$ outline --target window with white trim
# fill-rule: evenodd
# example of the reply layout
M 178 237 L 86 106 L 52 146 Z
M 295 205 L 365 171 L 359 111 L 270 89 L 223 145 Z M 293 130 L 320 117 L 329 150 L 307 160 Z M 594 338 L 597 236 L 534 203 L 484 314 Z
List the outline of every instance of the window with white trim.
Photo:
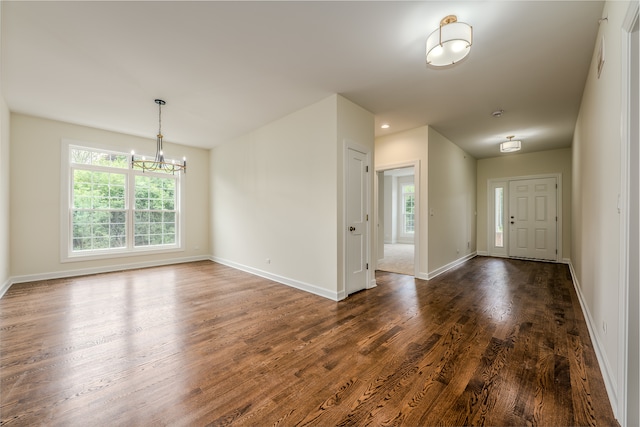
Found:
M 504 187 L 495 187 L 494 190 L 495 191 L 494 198 L 495 205 L 494 210 L 494 246 L 497 248 L 505 248 L 504 241 Z
M 415 221 L 414 217 L 415 207 L 415 187 L 412 181 L 407 183 L 402 183 L 401 187 L 402 207 L 402 230 L 403 234 L 414 234 L 415 230 Z
M 63 223 L 63 243 L 66 247 L 62 258 L 122 256 L 133 253 L 164 250 L 177 250 L 181 249 L 180 230 L 180 187 L 181 174 L 143 171 L 132 166 L 129 154 L 100 148 L 66 144 L 69 175 L 63 193 L 67 195 L 66 228 Z

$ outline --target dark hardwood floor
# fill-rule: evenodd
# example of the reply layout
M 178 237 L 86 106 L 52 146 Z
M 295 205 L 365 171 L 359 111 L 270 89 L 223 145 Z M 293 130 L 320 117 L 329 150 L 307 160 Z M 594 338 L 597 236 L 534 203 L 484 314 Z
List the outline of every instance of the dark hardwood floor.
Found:
M 479 257 L 429 282 L 391 273 L 377 273 L 378 286 L 337 303 L 211 262 L 204 262 L 14 285 L 0 301 L 0 419 L 5 425 L 90 426 L 308 425 L 329 426 L 363 425 L 448 426 L 468 425 L 519 426 L 616 425 L 567 265 Z

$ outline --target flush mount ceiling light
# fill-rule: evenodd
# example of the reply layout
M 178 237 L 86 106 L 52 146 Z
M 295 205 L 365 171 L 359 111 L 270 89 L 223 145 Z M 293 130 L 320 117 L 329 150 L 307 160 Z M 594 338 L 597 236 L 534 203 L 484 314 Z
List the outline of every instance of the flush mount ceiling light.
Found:
M 512 134 L 511 136 L 507 136 L 508 140 L 500 144 L 500 151 L 503 153 L 508 153 L 518 151 L 521 149 L 521 141 L 519 140 L 513 140 L 511 139 L 515 137 Z
M 387 129 L 391 126 L 389 124 L 385 123 L 386 124 L 382 124 L 381 127 L 383 129 Z
M 472 35 L 473 31 L 471 26 L 465 23 L 457 22 L 457 17 L 454 15 L 449 15 L 441 20 L 439 28 L 432 32 L 428 38 L 426 44 L 426 59 L 427 65 L 435 67 L 441 67 L 455 64 L 464 58 L 469 54 L 472 43 Z
M 143 157 L 136 159 L 134 151 L 131 152 L 131 164 L 132 168 L 142 170 L 143 172 L 148 171 L 157 172 L 157 171 L 175 174 L 175 172 L 183 171 L 186 174 L 186 158 L 183 158 L 183 164 L 175 163 L 175 161 L 169 162 L 165 161 L 163 150 L 163 137 L 161 129 L 161 107 L 167 103 L 163 100 L 159 99 L 155 99 L 155 103 L 158 104 L 159 112 L 159 128 L 157 136 L 157 146 L 155 158 L 154 160 L 147 160 Z

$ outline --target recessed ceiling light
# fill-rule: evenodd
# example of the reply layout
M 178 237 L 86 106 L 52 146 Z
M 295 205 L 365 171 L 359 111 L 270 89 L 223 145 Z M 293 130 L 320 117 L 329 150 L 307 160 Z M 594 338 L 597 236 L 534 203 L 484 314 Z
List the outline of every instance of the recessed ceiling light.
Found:
M 498 118 L 502 116 L 504 112 L 504 110 L 500 109 L 497 110 L 491 113 L 492 116 L 496 118 Z
M 387 129 L 391 126 L 390 125 L 385 123 L 386 124 L 382 124 L 381 127 L 383 129 Z

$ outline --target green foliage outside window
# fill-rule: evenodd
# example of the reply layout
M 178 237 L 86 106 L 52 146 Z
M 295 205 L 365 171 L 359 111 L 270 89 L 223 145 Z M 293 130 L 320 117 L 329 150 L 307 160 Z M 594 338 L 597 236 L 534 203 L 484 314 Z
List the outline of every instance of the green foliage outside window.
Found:
M 72 167 L 72 197 L 71 204 L 72 248 L 73 252 L 125 248 L 130 244 L 134 247 L 149 247 L 161 245 L 172 245 L 176 243 L 177 229 L 177 179 L 173 176 L 156 176 L 152 174 L 142 174 L 129 169 L 129 157 L 123 154 L 102 152 L 83 148 L 72 148 L 70 152 Z M 132 241 L 128 240 L 128 226 L 132 224 Z M 131 202 L 127 201 L 130 193 L 134 193 Z
M 135 229 L 134 234 L 135 246 L 147 246 L 167 244 L 174 244 L 176 235 L 175 222 L 175 208 L 176 200 L 175 189 L 176 181 L 171 178 L 142 176 L 138 175 L 135 178 L 135 214 L 134 219 Z

